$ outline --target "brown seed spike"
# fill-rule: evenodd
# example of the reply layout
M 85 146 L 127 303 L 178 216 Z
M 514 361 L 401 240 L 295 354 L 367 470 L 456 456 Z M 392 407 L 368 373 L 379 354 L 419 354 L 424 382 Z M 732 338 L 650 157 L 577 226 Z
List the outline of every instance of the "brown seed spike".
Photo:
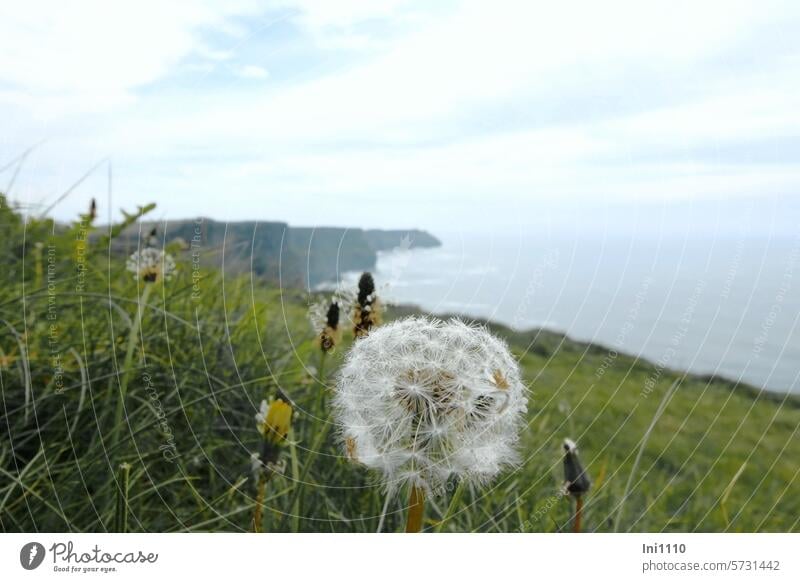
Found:
M 338 329 L 340 314 L 340 309 L 339 304 L 334 300 L 329 306 L 328 310 L 326 314 L 326 325 L 334 330 Z
M 361 275 L 358 285 L 358 293 L 353 315 L 354 327 L 354 334 L 355 338 L 362 338 L 367 336 L 373 327 L 380 324 L 380 308 L 378 299 L 376 296 L 374 279 L 370 273 L 366 272 Z

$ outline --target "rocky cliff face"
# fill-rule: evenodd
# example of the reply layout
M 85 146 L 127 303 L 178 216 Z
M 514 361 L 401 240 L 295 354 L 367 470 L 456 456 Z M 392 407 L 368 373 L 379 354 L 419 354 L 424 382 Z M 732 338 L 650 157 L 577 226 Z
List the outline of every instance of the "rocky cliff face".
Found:
M 165 239 L 169 243 L 180 239 L 204 265 L 222 267 L 230 273 L 250 271 L 267 279 L 280 282 L 285 286 L 313 287 L 322 282 L 336 279 L 338 274 L 346 271 L 374 269 L 378 252 L 399 248 L 435 247 L 441 245 L 440 241 L 427 232 L 415 229 L 405 230 L 388 230 L 330 227 L 294 227 L 282 222 L 243 221 L 226 223 L 204 218 L 174 221 L 165 224 L 148 222 L 133 227 L 119 239 L 118 246 L 135 247 L 140 231 L 145 237 L 155 226 L 159 245 Z

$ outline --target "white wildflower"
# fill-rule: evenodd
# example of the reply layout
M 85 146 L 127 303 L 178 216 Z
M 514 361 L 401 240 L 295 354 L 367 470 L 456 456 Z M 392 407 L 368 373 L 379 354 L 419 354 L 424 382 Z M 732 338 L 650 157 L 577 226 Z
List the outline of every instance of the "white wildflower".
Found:
M 133 273 L 136 280 L 142 280 L 149 283 L 155 282 L 159 280 L 169 280 L 176 271 L 176 264 L 172 256 L 162 250 L 150 247 L 134 252 L 128 259 L 126 264 L 127 270 Z
M 526 389 L 521 381 L 518 366 L 504 343 L 481 327 L 470 326 L 458 320 L 443 321 L 425 318 L 406 318 L 378 328 L 354 344 L 340 373 L 334 404 L 348 457 L 381 472 L 388 489 L 408 484 L 434 494 L 441 492 L 449 479 L 455 477 L 479 484 L 487 483 L 506 467 L 516 462 L 515 446 L 527 404 Z

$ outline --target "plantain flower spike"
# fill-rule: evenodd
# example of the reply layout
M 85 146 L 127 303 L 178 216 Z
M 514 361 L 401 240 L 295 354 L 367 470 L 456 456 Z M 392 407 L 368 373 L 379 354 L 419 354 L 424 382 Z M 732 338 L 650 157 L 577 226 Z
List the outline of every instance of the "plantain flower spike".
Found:
M 450 479 L 455 478 L 476 484 L 487 484 L 505 468 L 517 463 L 516 444 L 527 406 L 527 390 L 521 381 L 518 366 L 504 342 L 491 334 L 484 327 L 472 326 L 455 319 L 446 322 L 424 317 L 411 317 L 380 326 L 353 345 L 339 374 L 333 407 L 341 430 L 346 456 L 380 473 L 388 492 L 407 486 L 428 496 L 441 493 Z
M 320 348 L 323 352 L 331 352 L 341 340 L 340 320 L 341 312 L 340 300 L 335 297 L 329 303 L 313 305 L 309 313 L 309 319 L 314 330 L 318 335 L 318 340 Z
M 377 296 L 374 279 L 370 272 L 366 272 L 361 275 L 358 284 L 358 291 L 355 303 L 353 315 L 354 329 L 354 335 L 357 339 L 362 338 L 367 336 L 373 328 L 381 323 L 381 306 Z
M 129 257 L 126 264 L 127 270 L 133 273 L 136 280 L 142 280 L 146 283 L 154 283 L 161 280 L 169 280 L 176 271 L 176 264 L 172 256 L 159 249 L 148 247 L 141 250 L 138 250 Z
M 146 237 L 145 241 L 146 245 L 151 247 L 155 247 L 159 246 L 159 240 L 157 234 L 157 226 L 153 226 L 149 233 Z

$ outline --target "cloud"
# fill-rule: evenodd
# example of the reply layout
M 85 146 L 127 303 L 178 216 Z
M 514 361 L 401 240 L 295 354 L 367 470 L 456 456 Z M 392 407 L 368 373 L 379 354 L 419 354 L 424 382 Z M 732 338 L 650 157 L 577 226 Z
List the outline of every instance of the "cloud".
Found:
M 133 3 L 111 3 L 100 0 L 82 0 L 68 3 L 55 0 L 33 0 L 20 3 L 3 3 L 0 9 L 0 83 L 13 89 L 4 93 L 6 98 L 21 106 L 20 91 L 30 97 L 29 105 L 51 118 L 77 110 L 94 111 L 127 104 L 133 96 L 133 90 L 163 78 L 184 58 L 194 53 L 215 59 L 216 53 L 203 43 L 202 32 L 209 29 L 225 30 L 229 17 L 251 13 L 256 8 L 252 2 L 240 0 L 222 3 L 191 0 L 165 3 L 149 0 Z
M 255 65 L 242 65 L 234 69 L 236 74 L 240 77 L 245 79 L 262 80 L 269 78 L 269 72 L 265 68 Z
M 186 215 L 203 199 L 208 214 L 247 218 L 267 193 L 283 197 L 280 217 L 302 222 L 353 222 L 350 208 L 384 205 L 398 210 L 375 218 L 413 224 L 418 205 L 431 202 L 472 209 L 472 221 L 479 222 L 502 201 L 537 206 L 553 200 L 660 200 L 721 195 L 758 196 L 762 191 L 788 192 L 800 179 L 789 154 L 768 156 L 765 149 L 785 144 L 800 131 L 797 24 L 800 11 L 784 2 L 679 2 L 661 7 L 630 1 L 585 4 L 463 1 L 436 5 L 410 1 L 337 3 L 281 0 L 257 5 L 242 3 L 223 8 L 193 0 L 165 13 L 152 25 L 155 4 L 119 15 L 97 3 L 98 16 L 90 21 L 56 5 L 54 17 L 40 23 L 26 7 L 0 15 L 0 110 L 16 122 L 6 128 L 9 153 L 42 137 L 51 138 L 35 192 L 43 196 L 60 172 L 78 174 L 109 153 L 117 165 L 117 199 L 131 206 L 145 190 L 160 198 L 170 215 Z
M 722 83 L 719 72 L 703 64 L 725 54 L 737 43 L 737 24 L 759 19 L 750 10 L 729 10 L 727 28 L 719 26 L 716 9 L 703 14 L 691 9 L 692 25 L 684 31 L 687 13 L 678 7 L 653 16 L 635 2 L 606 5 L 576 20 L 569 10 L 552 8 L 547 11 L 527 9 L 528 4 L 500 3 L 491 12 L 481 9 L 482 4 L 469 4 L 447 20 L 404 38 L 392 50 L 370 61 L 297 83 L 283 84 L 279 91 L 256 95 L 231 95 L 209 116 L 192 110 L 161 127 L 175 126 L 182 134 L 190 124 L 196 131 L 238 139 L 255 127 L 273 138 L 309 146 L 360 143 L 371 146 L 424 145 L 436 140 L 472 137 L 482 115 L 493 108 L 501 110 L 500 120 L 484 119 L 484 132 L 525 131 L 533 127 L 588 121 L 585 114 L 594 109 L 593 94 L 613 104 L 604 117 L 625 117 L 644 128 L 688 127 L 732 133 L 747 124 L 776 123 L 765 119 L 793 113 L 789 97 L 767 96 L 778 108 L 759 109 L 768 103 L 757 98 L 764 81 L 781 91 L 793 89 L 791 67 L 778 70 L 765 79 L 762 68 L 754 74 L 738 71 L 739 83 Z M 732 115 L 711 117 L 734 125 L 712 128 L 701 122 L 716 110 L 703 101 L 721 103 Z M 561 119 L 547 119 L 555 106 L 566 101 L 576 103 Z M 744 109 L 735 104 L 736 100 L 753 100 Z M 199 126 L 180 118 L 201 117 Z M 636 105 L 648 108 L 639 119 Z M 670 85 L 649 88 L 667 79 Z M 653 24 L 644 31 L 639 30 L 643 22 Z M 676 94 L 684 102 L 673 103 Z M 700 81 L 705 90 L 698 93 Z
M 310 36 L 317 47 L 326 50 L 334 49 L 373 50 L 378 46 L 385 46 L 386 33 L 405 21 L 414 20 L 429 8 L 423 3 L 406 0 L 340 0 L 336 2 L 321 2 L 317 0 L 277 0 L 272 6 L 289 10 L 300 27 Z M 391 22 L 391 27 L 376 25 Z

